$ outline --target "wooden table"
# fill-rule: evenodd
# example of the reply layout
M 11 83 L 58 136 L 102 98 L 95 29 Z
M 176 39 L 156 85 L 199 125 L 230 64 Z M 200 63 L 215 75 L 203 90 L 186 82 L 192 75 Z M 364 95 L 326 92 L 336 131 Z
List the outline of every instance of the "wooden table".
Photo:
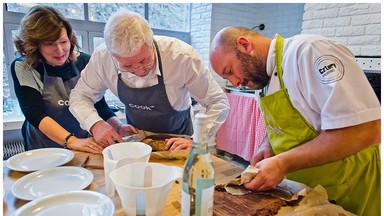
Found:
M 21 200 L 15 197 L 11 192 L 11 188 L 15 181 L 28 173 L 19 172 L 8 169 L 3 162 L 3 186 L 4 190 L 3 207 L 3 215 L 6 216 L 11 215 L 18 208 L 30 201 Z M 214 156 L 212 156 L 215 172 L 215 183 L 218 184 L 225 183 L 239 176 L 243 170 L 240 168 L 226 161 Z M 174 183 L 169 193 L 163 215 L 171 216 L 176 215 L 180 215 L 181 188 L 181 184 Z M 171 152 L 153 152 L 151 155 L 150 162 L 156 162 L 168 165 L 183 167 L 185 160 L 181 159 L 177 160 L 173 158 L 172 160 L 166 159 L 174 156 L 174 154 L 187 156 L 187 151 L 179 151 Z M 74 159 L 64 166 L 81 166 L 89 155 L 87 165 L 103 166 L 103 159 L 102 155 L 93 154 L 84 152 L 74 151 L 75 155 Z M 94 169 L 96 168 L 86 167 L 93 173 L 94 177 L 93 182 L 86 189 L 106 194 L 105 182 L 103 169 Z M 111 198 L 115 205 L 115 216 L 125 215 L 120 199 L 116 192 L 115 196 Z

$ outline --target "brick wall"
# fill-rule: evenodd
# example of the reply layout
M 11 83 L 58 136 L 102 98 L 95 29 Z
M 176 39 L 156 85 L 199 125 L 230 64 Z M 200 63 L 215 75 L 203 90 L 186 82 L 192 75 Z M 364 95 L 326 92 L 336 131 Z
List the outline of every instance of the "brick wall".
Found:
M 191 45 L 196 49 L 203 59 L 206 64 L 209 64 L 209 55 L 208 57 L 210 43 L 211 39 L 210 38 L 211 32 L 212 10 L 212 4 L 208 3 L 195 3 L 191 5 L 191 27 L 190 31 L 191 35 Z
M 212 3 L 193 3 L 191 13 L 191 43 L 197 50 L 207 65 L 209 66 L 209 57 L 208 55 L 210 43 L 215 34 L 224 27 L 232 25 L 242 26 L 250 28 L 264 24 L 266 28 L 261 31 L 256 27 L 255 30 L 266 36 L 270 37 L 277 33 L 285 37 L 289 37 L 300 33 L 311 34 L 317 34 L 325 36 L 347 45 L 356 55 L 366 55 L 370 56 L 381 55 L 380 45 L 381 41 L 381 4 L 377 3 L 339 3 L 327 4 L 295 3 Z M 212 74 L 222 87 L 227 83 L 212 70 Z
M 340 4 L 336 3 L 324 4 L 314 4 L 310 3 L 305 5 L 303 19 L 302 33 L 309 34 L 316 34 L 325 36 L 344 44 L 356 55 L 363 55 L 370 56 L 381 55 L 381 4 L 377 3 L 372 3 L 368 4 L 364 3 L 355 4 L 347 3 Z
M 239 4 L 229 3 L 207 3 L 203 4 L 199 3 L 192 4 L 191 17 L 191 43 L 197 50 L 207 65 L 209 65 L 209 55 L 208 55 L 210 43 L 216 33 L 224 27 L 233 25 L 246 27 L 250 28 L 255 27 L 255 30 L 269 37 L 277 33 L 281 34 L 286 37 L 299 34 L 301 30 L 302 16 L 304 9 L 304 4 L 265 4 L 243 3 Z M 212 71 L 212 74 L 221 86 L 225 86 L 227 82 Z M 259 26 L 262 22 L 265 26 L 265 29 L 261 31 L 255 26 Z

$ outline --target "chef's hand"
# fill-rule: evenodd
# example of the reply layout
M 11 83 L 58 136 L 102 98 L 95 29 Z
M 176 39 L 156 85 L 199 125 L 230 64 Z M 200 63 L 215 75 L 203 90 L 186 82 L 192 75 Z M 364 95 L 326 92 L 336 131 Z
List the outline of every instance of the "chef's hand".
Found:
M 192 149 L 192 145 L 193 141 L 191 139 L 179 138 L 170 138 L 165 140 L 166 142 L 166 146 L 165 144 L 166 149 L 171 150 L 190 150 Z
M 262 160 L 255 165 L 259 170 L 257 174 L 253 180 L 248 183 L 245 183 L 244 186 L 245 188 L 256 191 L 263 191 L 267 190 L 272 189 L 278 185 L 284 178 L 287 172 L 287 170 L 284 164 L 280 161 L 279 160 L 277 156 L 273 156 Z
M 119 128 L 119 129 L 118 133 L 122 136 L 129 136 L 134 134 L 138 134 L 139 133 L 138 129 L 133 126 L 129 124 L 125 124 L 123 123 Z
M 103 149 L 103 147 L 93 140 L 95 139 L 91 137 L 89 138 L 78 138 L 74 136 L 73 136 L 68 139 L 67 146 L 71 149 L 80 151 L 93 153 L 97 154 L 101 154 Z
M 270 145 L 268 140 L 263 140 L 262 144 L 260 146 L 257 150 L 255 154 L 251 159 L 250 161 L 250 165 L 255 166 L 256 163 L 266 158 L 272 157 L 274 154 L 272 149 Z
M 90 130 L 93 135 L 94 140 L 104 148 L 112 144 L 114 144 L 118 142 L 123 142 L 123 140 L 121 136 L 115 131 L 111 125 L 106 122 L 102 120 L 100 120 L 93 125 Z

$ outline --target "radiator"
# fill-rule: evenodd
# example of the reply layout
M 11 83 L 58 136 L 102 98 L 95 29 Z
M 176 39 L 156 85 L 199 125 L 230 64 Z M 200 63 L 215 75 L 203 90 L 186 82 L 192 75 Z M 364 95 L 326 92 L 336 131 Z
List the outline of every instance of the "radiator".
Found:
M 3 133 L 3 160 L 6 160 L 14 155 L 25 151 L 23 139 L 21 134 L 20 130 L 4 130 Z
M 3 160 L 7 160 L 8 158 L 12 157 L 12 156 L 25 151 L 24 146 L 24 145 L 23 141 L 19 141 L 17 142 L 10 142 L 4 143 L 3 148 Z

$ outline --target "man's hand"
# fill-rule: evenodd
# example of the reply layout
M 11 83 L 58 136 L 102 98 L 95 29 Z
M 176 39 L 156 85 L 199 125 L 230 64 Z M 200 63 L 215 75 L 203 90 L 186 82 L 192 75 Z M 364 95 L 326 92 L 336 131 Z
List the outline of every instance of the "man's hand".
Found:
M 90 130 L 93 135 L 95 141 L 99 144 L 103 146 L 104 148 L 112 144 L 119 142 L 123 142 L 123 140 L 121 136 L 115 131 L 111 125 L 106 122 L 102 120 L 97 122 L 92 126 Z
M 254 179 L 250 182 L 244 184 L 244 187 L 256 191 L 260 191 L 272 189 L 276 186 L 282 181 L 286 174 L 285 168 L 281 166 L 277 158 L 274 154 L 271 146 L 267 137 L 267 135 L 253 157 L 250 161 L 250 165 L 257 167 L 259 171 Z
M 191 139 L 181 138 L 172 138 L 164 140 L 167 142 L 165 146 L 167 150 L 183 150 L 185 149 L 190 150 L 192 149 L 192 145 L 193 141 Z
M 257 174 L 254 179 L 250 182 L 244 184 L 244 187 L 255 191 L 262 191 L 272 189 L 278 185 L 284 178 L 287 172 L 286 167 L 279 161 L 278 156 L 274 156 L 272 157 L 263 159 L 255 165 L 259 170 Z
M 118 133 L 122 136 L 129 136 L 134 134 L 138 134 L 139 133 L 138 129 L 133 126 L 129 124 L 124 124 L 124 123 L 120 125 Z

